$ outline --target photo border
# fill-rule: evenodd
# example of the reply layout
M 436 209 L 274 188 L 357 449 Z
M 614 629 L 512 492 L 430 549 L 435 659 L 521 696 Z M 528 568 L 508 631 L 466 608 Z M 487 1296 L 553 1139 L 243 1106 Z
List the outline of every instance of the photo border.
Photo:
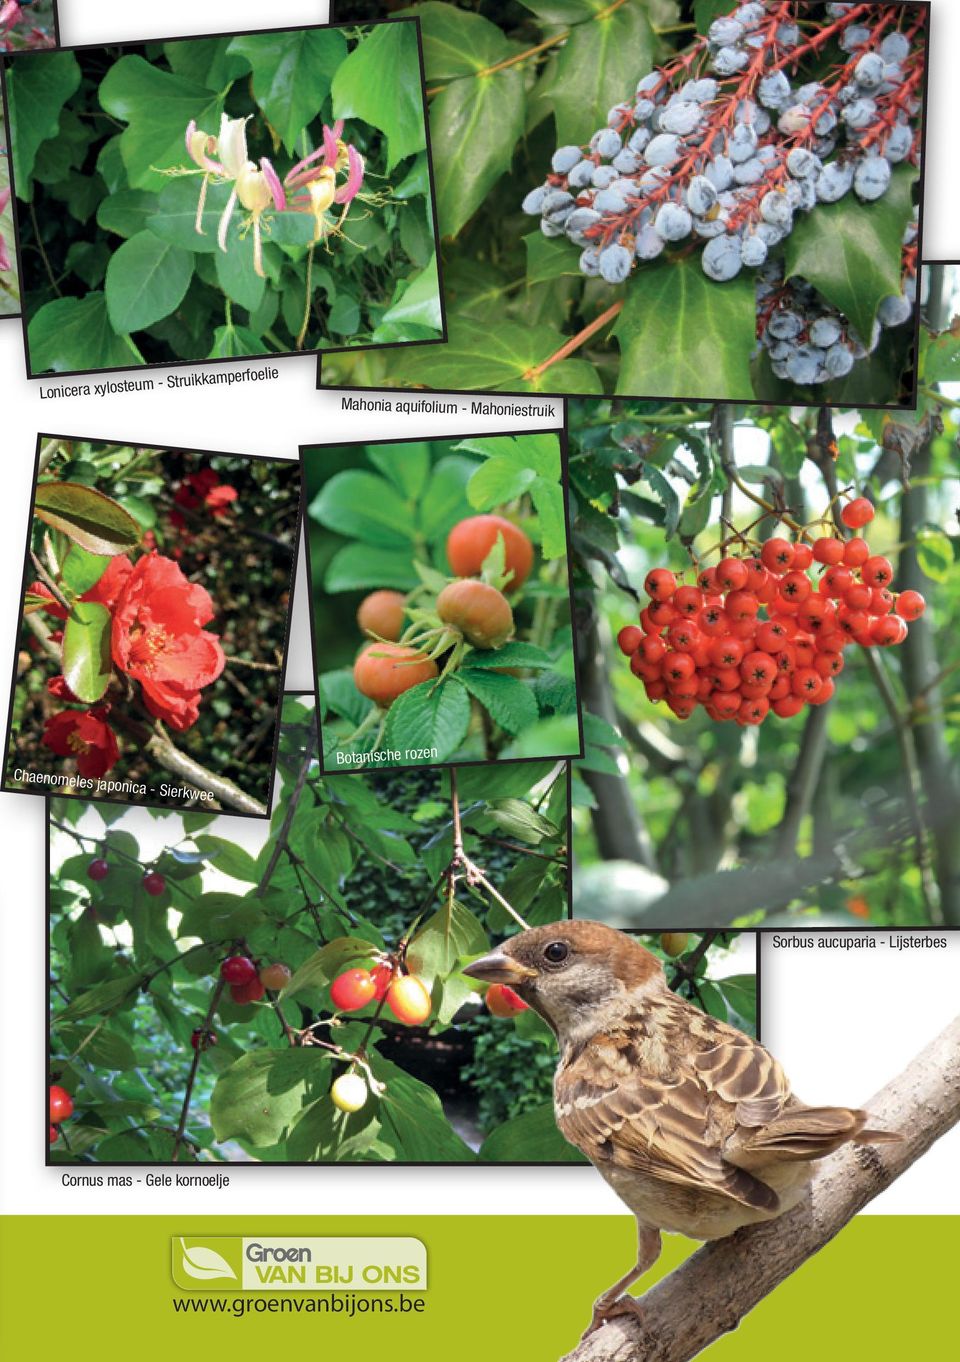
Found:
M 919 378 L 917 365 L 922 318 L 918 295 L 912 328 L 912 346 L 911 391 L 907 402 L 894 405 L 879 403 L 853 403 L 848 399 L 827 402 L 822 400 L 804 401 L 800 398 L 771 400 L 755 395 L 748 399 L 732 399 L 726 396 L 694 397 L 681 393 L 652 395 L 648 393 L 595 393 L 566 391 L 548 393 L 508 389 L 477 389 L 465 391 L 457 389 L 410 386 L 379 388 L 353 384 L 324 385 L 322 381 L 323 354 L 344 353 L 343 349 L 317 352 L 316 389 L 328 392 L 417 392 L 464 397 L 487 395 L 508 398 L 576 398 L 602 400 L 651 400 L 773 406 L 786 408 L 804 406 L 844 410 L 854 407 L 859 410 L 888 412 L 892 414 L 916 412 L 919 402 Z M 933 29 L 932 0 L 904 0 L 926 13 L 927 50 L 921 96 L 922 106 L 919 175 L 916 185 L 918 216 L 917 224 L 918 278 L 923 264 L 940 262 L 926 262 L 923 253 L 925 218 L 927 150 L 929 140 L 931 44 Z M 341 5 L 339 0 L 330 0 L 331 23 Z M 388 346 L 369 346 L 364 351 L 384 349 Z M 444 298 L 444 319 L 446 324 L 447 318 Z M 731 12 L 736 0 L 730 0 Z M 456 0 L 450 2 L 460 9 Z
M 549 760 L 570 762 L 585 759 L 584 721 L 580 682 L 580 659 L 577 644 L 576 610 L 569 498 L 569 458 L 567 432 L 567 409 L 564 401 L 561 425 L 556 427 L 466 432 L 462 436 L 444 434 L 341 440 L 325 442 L 312 441 L 299 444 L 303 502 L 302 516 L 306 577 L 309 596 L 310 644 L 314 675 L 320 770 L 325 775 L 370 774 L 382 771 L 511 765 Z M 317 664 L 318 646 L 313 606 L 313 575 L 309 544 L 310 540 L 306 496 L 306 450 L 316 448 L 418 443 L 466 438 L 516 437 L 536 434 L 556 434 L 559 440 L 561 465 L 560 480 L 564 510 L 569 607 L 575 675 L 574 682 L 577 701 L 577 723 L 580 747 L 576 753 L 489 760 L 450 760 L 439 762 L 397 764 L 357 764 L 340 771 L 326 769 L 323 750 L 323 727 L 321 719 L 320 675 Z
M 83 376 L 88 374 L 141 373 L 148 371 L 300 358 L 320 355 L 316 349 L 269 352 L 255 355 L 220 357 L 191 360 L 176 359 L 100 368 L 34 372 L 31 363 L 28 335 L 29 319 L 23 301 L 25 292 L 20 228 L 21 209 L 16 186 L 12 157 L 10 157 L 9 174 L 14 222 L 14 240 L 21 297 L 21 311 L 10 315 L 21 319 L 26 377 L 29 381 Z M 441 333 L 438 338 L 424 341 L 400 341 L 354 346 L 336 346 L 331 353 L 401 348 L 411 345 L 435 346 L 449 342 L 436 196 L 425 82 L 422 35 L 419 18 L 415 16 L 385 16 L 360 26 L 371 29 L 383 24 L 413 23 L 416 37 L 422 113 L 425 131 L 425 146 L 441 319 Z M 137 49 L 153 43 L 161 44 L 251 36 L 269 36 L 286 33 L 300 33 L 348 27 L 334 23 L 332 16 L 328 22 L 199 34 L 160 36 L 114 43 L 89 43 L 60 46 L 49 48 L 16 53 L 17 60 L 37 58 L 53 51 L 68 52 L 102 51 L 106 48 Z M 0 59 L 0 97 L 5 125 L 9 128 L 7 63 Z
M 233 451 L 137 441 L 131 443 L 165 452 L 248 459 L 253 462 L 285 464 L 299 468 L 300 478 L 295 527 L 291 549 L 289 596 L 283 638 L 283 657 L 279 672 L 278 699 L 275 711 L 269 781 L 264 800 L 267 812 L 263 815 L 235 810 L 206 810 L 217 815 L 221 814 L 269 823 L 276 782 L 280 724 L 289 654 L 296 587 L 297 567 L 305 510 L 302 469 L 298 461 L 271 455 L 256 455 Z M 23 603 L 30 578 L 30 547 L 41 451 L 45 440 L 75 440 L 118 447 L 130 442 L 114 436 L 69 435 L 41 430 L 37 436 L 23 554 L 23 571 L 20 587 L 17 633 L 14 641 L 11 687 L 0 764 L 0 792 L 49 799 L 61 793 L 49 791 L 41 786 L 21 788 L 8 784 L 9 747 L 13 737 L 13 716 L 18 685 L 17 658 L 24 618 Z M 88 797 L 78 793 L 62 796 L 74 800 L 112 804 L 127 808 L 153 808 L 164 812 L 185 813 L 199 811 L 183 806 L 153 803 L 150 795 L 139 801 L 113 797 Z

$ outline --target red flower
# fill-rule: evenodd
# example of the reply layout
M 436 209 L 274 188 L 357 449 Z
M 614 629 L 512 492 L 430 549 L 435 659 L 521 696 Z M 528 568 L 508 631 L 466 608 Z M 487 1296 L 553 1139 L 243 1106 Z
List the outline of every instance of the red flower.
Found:
M 176 730 L 183 731 L 195 723 L 199 715 L 200 689 L 218 679 L 226 661 L 218 638 L 201 627 L 215 616 L 210 596 L 204 588 L 189 581 L 174 561 L 153 551 L 131 566 L 125 558 L 127 569 L 114 608 L 111 645 L 113 661 L 119 669 L 140 682 L 148 710 Z
M 219 517 L 225 514 L 230 505 L 238 496 L 236 489 L 229 485 L 220 483 L 217 473 L 210 467 L 186 475 L 174 496 L 175 504 L 193 512 L 205 505 L 214 517 Z M 181 528 L 185 522 L 179 512 L 173 511 L 170 517 L 172 524 Z
M 75 758 L 79 774 L 86 779 L 99 779 L 115 765 L 119 758 L 119 749 L 113 732 L 96 709 L 84 712 L 66 711 L 54 715 L 46 721 L 42 741 L 58 756 Z
M 132 562 L 124 555 L 112 556 L 108 566 L 100 578 L 81 598 L 85 602 L 98 603 L 113 611 L 123 588 L 133 570 Z
M 29 584 L 27 588 L 27 594 L 41 597 L 49 603 L 42 606 L 36 607 L 59 619 L 66 620 L 68 612 L 56 600 L 49 588 L 42 582 L 38 580 Z
M 221 484 L 211 490 L 205 499 L 205 504 L 213 516 L 218 518 L 226 514 L 229 509 L 231 503 L 237 499 L 238 494 L 235 488 L 227 484 Z
M 46 688 L 49 693 L 56 698 L 68 702 L 81 703 L 69 687 L 63 675 L 58 675 L 47 680 L 46 684 Z

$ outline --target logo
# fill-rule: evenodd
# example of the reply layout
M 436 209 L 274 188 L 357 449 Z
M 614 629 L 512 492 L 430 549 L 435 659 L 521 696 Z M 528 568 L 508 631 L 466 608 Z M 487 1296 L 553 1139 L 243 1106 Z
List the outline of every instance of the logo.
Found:
M 217 1237 L 208 1239 L 180 1236 L 172 1240 L 172 1273 L 175 1283 L 184 1290 L 247 1291 L 308 1291 L 423 1292 L 427 1285 L 426 1247 L 420 1240 L 407 1237 Z

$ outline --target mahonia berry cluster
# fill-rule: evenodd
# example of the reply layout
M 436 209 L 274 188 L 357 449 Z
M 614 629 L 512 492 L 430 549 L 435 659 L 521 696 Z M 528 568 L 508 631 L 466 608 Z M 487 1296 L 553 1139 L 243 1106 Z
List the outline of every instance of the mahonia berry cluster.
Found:
M 617 643 L 652 701 L 664 701 L 678 718 L 686 721 L 701 705 L 711 719 L 749 726 L 761 725 L 771 712 L 783 720 L 799 715 L 806 705 L 822 705 L 832 698 L 848 645 L 892 647 L 904 643 L 910 622 L 924 613 L 926 603 L 918 591 L 892 592 L 893 568 L 887 557 L 873 554 L 864 537 L 807 536 L 795 542 L 779 536 L 767 540 L 755 557 L 724 556 L 717 566 L 700 570 L 695 585 L 685 584 L 671 571 L 660 567 L 649 572 L 644 585 L 651 602 L 640 612 L 640 625 L 622 628 Z M 875 512 L 869 500 L 859 497 L 845 505 L 840 517 L 855 532 L 869 523 Z
M 547 179 L 524 198 L 523 211 L 539 217 L 546 237 L 566 236 L 582 248 L 581 271 L 615 285 L 624 282 L 638 263 L 654 260 L 669 248 L 704 243 L 700 262 L 710 280 L 730 281 L 745 267 L 759 268 L 791 232 L 797 214 L 853 194 L 869 203 L 887 193 L 896 163 L 919 160 L 918 118 L 925 60 L 924 12 L 913 5 L 828 4 L 826 21 L 807 35 L 797 22 L 798 5 L 780 0 L 757 0 L 715 20 L 708 33 L 674 61 L 642 77 L 632 98 L 614 106 L 587 145 L 564 145 L 555 152 Z M 845 55 L 821 80 L 798 82 L 803 60 L 816 57 L 835 42 Z
M 757 335 L 760 346 L 768 352 L 774 375 L 799 385 L 816 385 L 841 379 L 850 374 L 855 364 L 875 352 L 885 330 L 903 325 L 913 317 L 917 294 L 917 222 L 913 219 L 905 232 L 901 293 L 882 299 L 870 337 L 862 338 L 846 316 L 830 304 L 809 283 L 798 277 L 785 280 L 783 259 L 771 258 L 758 272 L 756 289 L 757 307 Z

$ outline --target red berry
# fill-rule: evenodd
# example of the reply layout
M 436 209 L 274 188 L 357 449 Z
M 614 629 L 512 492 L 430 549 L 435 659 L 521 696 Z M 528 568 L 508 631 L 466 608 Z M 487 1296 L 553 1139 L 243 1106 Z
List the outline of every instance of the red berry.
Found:
M 74 1110 L 74 1103 L 72 1097 L 62 1086 L 52 1084 L 49 1088 L 49 1122 L 53 1125 L 58 1125 L 63 1121 L 71 1117 Z
M 741 640 L 729 636 L 712 640 L 709 650 L 710 660 L 716 665 L 722 668 L 731 668 L 738 667 L 744 656 L 745 646 Z
M 869 626 L 869 634 L 872 641 L 880 646 L 894 646 L 903 642 L 908 632 L 907 623 L 898 615 L 889 615 L 873 619 Z
M 156 872 L 149 872 L 143 877 L 142 884 L 144 891 L 149 895 L 155 897 L 161 895 L 164 891 L 166 883 L 164 876 Z
M 680 681 L 692 677 L 696 669 L 694 659 L 688 653 L 680 652 L 670 653 L 663 665 L 663 676 L 669 681 Z
M 667 640 L 672 648 L 680 652 L 690 652 L 697 647 L 701 640 L 700 632 L 696 625 L 689 621 L 683 621 L 672 626 L 667 635 Z
M 807 597 L 801 604 L 797 613 L 797 623 L 806 630 L 818 634 L 832 624 L 835 618 L 835 609 L 831 602 L 822 595 L 816 594 Z
M 760 588 L 768 581 L 770 574 L 760 558 L 753 557 L 742 560 L 748 571 L 748 588 L 755 591 Z
M 724 634 L 728 626 L 728 617 L 721 597 L 716 597 L 707 602 L 697 617 L 697 624 L 701 631 L 708 636 L 713 637 Z
M 715 710 L 721 718 L 732 718 L 739 710 L 743 702 L 743 697 L 738 690 L 726 692 L 721 692 L 717 694 L 713 702 Z
M 203 1028 L 195 1028 L 191 1035 L 191 1045 L 196 1050 L 205 1049 L 218 1043 L 218 1038 L 215 1032 L 209 1030 L 204 1032 Z
M 644 586 L 647 593 L 653 600 L 663 603 L 668 601 L 673 595 L 677 588 L 677 580 L 673 573 L 666 569 L 654 569 L 647 575 Z
M 274 991 L 281 991 L 290 981 L 292 977 L 292 972 L 289 966 L 282 962 L 275 962 L 260 970 L 259 975 L 260 980 L 267 989 Z
M 869 546 L 865 540 L 858 538 L 853 538 L 844 543 L 843 562 L 845 566 L 854 568 L 862 566 L 870 556 Z
M 385 995 L 394 976 L 393 968 L 388 964 L 379 964 L 370 972 L 374 985 L 374 992 L 373 997 L 375 1001 L 380 1001 Z
M 756 726 L 763 722 L 770 710 L 770 701 L 765 697 L 760 697 L 749 701 L 741 707 L 738 713 L 738 717 L 745 725 Z
M 777 669 L 776 662 L 767 652 L 755 651 L 745 656 L 740 668 L 740 675 L 747 684 L 771 686 L 776 677 Z
M 442 621 L 460 632 L 468 642 L 480 649 L 498 649 L 514 634 L 514 619 L 512 609 L 505 595 L 490 584 L 479 580 L 467 578 L 449 583 L 439 594 L 436 601 L 436 611 Z
M 718 589 L 718 585 L 716 581 L 716 570 L 713 568 L 708 568 L 700 571 L 697 578 L 697 583 L 701 590 L 706 594 L 715 594 Z
M 843 562 L 845 547 L 844 541 L 835 537 L 824 537 L 815 541 L 813 548 L 813 557 L 817 562 L 830 566 L 835 566 Z
M 677 617 L 677 613 L 668 601 L 658 601 L 653 602 L 647 609 L 648 616 L 659 629 L 665 628 L 674 622 Z
M 810 580 L 804 572 L 790 570 L 782 577 L 779 586 L 779 595 L 781 599 L 797 604 L 804 602 L 811 595 L 812 587 Z
M 824 594 L 837 599 L 843 597 L 853 584 L 853 575 L 847 567 L 838 567 L 829 568 L 821 580 L 820 591 Z
M 756 635 L 756 642 L 759 649 L 768 653 L 776 653 L 797 632 L 792 620 L 785 620 L 781 618 L 766 620 L 758 627 Z
M 893 593 L 886 588 L 872 588 L 871 599 L 869 610 L 870 615 L 884 615 L 890 613 L 894 606 L 895 600 Z
M 895 611 L 903 619 L 909 621 L 915 620 L 922 616 L 926 608 L 926 602 L 921 593 L 912 590 L 908 590 L 899 594 L 896 600 Z
M 533 544 L 523 530 L 502 516 L 491 514 L 484 514 L 466 518 L 457 523 L 450 532 L 446 544 L 447 556 L 453 573 L 462 578 L 479 576 L 486 558 L 501 536 L 505 552 L 505 571 L 514 573 L 506 587 L 511 593 L 519 589 L 531 572 L 534 561 Z
M 794 557 L 792 566 L 794 570 L 805 571 L 811 567 L 813 562 L 813 548 L 808 542 L 794 544 Z
M 266 990 L 259 978 L 255 977 L 244 984 L 231 984 L 230 989 L 231 997 L 236 1004 L 243 1005 L 258 1001 L 263 998 Z
M 815 670 L 811 667 L 802 667 L 795 672 L 792 679 L 792 688 L 795 695 L 808 702 L 820 694 L 824 684 L 824 678 Z
M 838 615 L 838 622 L 841 632 L 852 638 L 869 630 L 871 621 L 866 611 L 852 610 L 845 606 L 841 606 Z
M 528 1009 L 528 1005 L 509 986 L 501 984 L 493 984 L 487 989 L 484 1000 L 487 1008 L 493 1016 L 504 1018 L 512 1017 L 523 1011 Z
M 868 610 L 872 602 L 873 589 L 863 584 L 855 582 L 844 595 L 844 603 L 850 610 Z
M 864 583 L 872 587 L 879 588 L 888 587 L 893 578 L 893 567 L 887 558 L 880 556 L 875 556 L 870 558 L 862 565 L 861 574 Z
M 726 610 L 729 617 L 736 621 L 754 620 L 759 612 L 759 602 L 755 594 L 748 590 L 736 590 L 730 592 L 726 599 Z
M 865 496 L 853 500 L 844 506 L 841 512 L 841 519 L 848 528 L 855 529 L 860 529 L 874 519 L 875 510 L 871 502 Z
M 386 1004 L 400 1022 L 410 1025 L 421 1025 L 429 1018 L 432 1008 L 430 995 L 422 981 L 415 974 L 397 977 L 386 992 Z
M 252 960 L 245 956 L 236 955 L 228 958 L 221 963 L 220 970 L 220 976 L 227 984 L 240 986 L 248 983 L 255 978 L 257 973 L 256 968 Z
M 667 652 L 667 646 L 658 635 L 644 637 L 637 651 L 643 659 L 645 663 L 652 666 L 661 663 Z
M 672 599 L 672 605 L 680 614 L 688 618 L 696 616 L 704 604 L 704 595 L 698 588 L 690 586 L 682 586 L 677 588 Z
M 369 970 L 361 968 L 353 968 L 342 973 L 333 980 L 330 989 L 331 1001 L 337 1010 L 350 1011 L 362 1008 L 374 998 L 376 985 Z
M 617 643 L 622 653 L 626 656 L 630 657 L 636 652 L 644 636 L 642 630 L 636 626 L 626 626 L 620 630 L 617 636 Z
M 90 879 L 96 881 L 102 881 L 108 875 L 110 868 L 109 864 L 105 859 L 99 858 L 90 862 L 87 870 L 87 874 Z
M 734 558 L 723 558 L 716 568 L 716 579 L 719 586 L 725 591 L 734 591 L 743 589 L 747 585 L 749 578 L 749 570 L 742 560 Z
M 813 662 L 814 669 L 824 678 L 836 676 L 842 672 L 845 664 L 841 652 L 819 652 Z
M 804 710 L 804 701 L 796 695 L 790 695 L 776 700 L 772 707 L 778 717 L 784 719 L 793 718 Z
M 833 696 L 835 692 L 835 686 L 834 681 L 830 678 L 824 678 L 819 692 L 814 696 L 808 696 L 808 703 L 813 706 L 820 706 L 827 703 Z
M 50 1124 L 49 1129 L 49 1142 L 51 1145 L 57 1142 L 59 1136 L 59 1132 L 56 1126 Z
M 630 670 L 635 676 L 647 680 L 654 680 L 659 678 L 661 674 L 661 663 L 646 663 L 642 653 L 638 650 L 630 660 Z
M 768 570 L 778 575 L 785 573 L 791 568 L 795 554 L 794 546 L 788 541 L 782 538 L 772 538 L 765 542 L 761 551 L 761 560 Z

